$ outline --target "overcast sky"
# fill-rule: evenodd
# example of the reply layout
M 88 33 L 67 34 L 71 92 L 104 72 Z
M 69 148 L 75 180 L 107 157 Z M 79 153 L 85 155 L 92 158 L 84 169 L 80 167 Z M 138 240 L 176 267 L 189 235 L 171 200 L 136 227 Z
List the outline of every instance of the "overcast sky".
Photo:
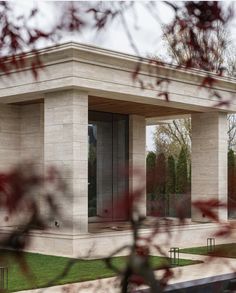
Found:
M 161 38 L 162 33 L 160 25 L 159 27 L 156 21 L 144 7 L 142 1 L 136 1 L 135 9 L 135 13 L 128 12 L 125 16 L 131 33 L 136 46 L 141 54 L 145 56 L 149 54 L 167 57 L 166 47 Z M 82 34 L 65 35 L 61 41 L 61 42 L 70 41 L 76 41 L 118 51 L 134 54 L 135 53 L 125 32 L 122 25 L 117 19 L 102 33 L 87 31 Z M 64 5 L 63 1 L 59 1 L 55 3 L 55 1 L 21 1 L 23 0 L 14 2 L 15 11 L 19 14 L 23 13 L 28 14 L 33 7 L 37 6 L 40 11 L 40 17 L 34 20 L 41 29 L 46 29 L 52 27 L 56 18 L 60 17 L 60 7 Z M 160 1 L 158 1 L 158 16 L 163 23 L 167 23 L 172 20 L 173 14 L 172 10 Z M 147 147 L 150 151 L 154 149 L 152 134 L 155 127 L 147 127 Z M 236 42 L 235 23 L 231 25 L 231 32 L 233 41 Z M 229 1 L 223 3 L 226 8 L 229 5 L 230 1 Z M 41 48 L 46 44 L 40 44 Z

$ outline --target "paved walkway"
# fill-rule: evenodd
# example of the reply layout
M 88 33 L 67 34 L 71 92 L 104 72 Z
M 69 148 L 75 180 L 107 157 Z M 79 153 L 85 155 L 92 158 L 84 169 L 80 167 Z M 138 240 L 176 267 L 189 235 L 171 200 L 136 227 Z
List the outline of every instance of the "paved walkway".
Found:
M 236 259 L 230 259 L 215 257 L 210 259 L 206 256 L 185 254 L 180 253 L 180 257 L 183 258 L 195 260 L 200 260 L 204 261 L 204 263 L 188 266 L 183 267 L 173 268 L 174 276 L 169 283 L 177 288 L 181 285 L 186 282 L 190 282 L 192 283 L 196 282 L 199 284 L 204 281 L 205 278 L 209 278 L 209 280 L 216 280 L 224 279 L 224 276 L 235 273 L 236 271 Z M 50 287 L 50 288 L 32 290 L 20 291 L 22 293 L 42 293 L 40 292 L 51 293 L 63 292 L 72 293 L 103 293 L 107 292 L 112 293 L 119 293 L 119 278 L 108 278 L 99 280 L 78 283 L 74 284 L 59 286 Z M 156 278 L 160 277 L 164 271 L 160 270 L 156 272 Z

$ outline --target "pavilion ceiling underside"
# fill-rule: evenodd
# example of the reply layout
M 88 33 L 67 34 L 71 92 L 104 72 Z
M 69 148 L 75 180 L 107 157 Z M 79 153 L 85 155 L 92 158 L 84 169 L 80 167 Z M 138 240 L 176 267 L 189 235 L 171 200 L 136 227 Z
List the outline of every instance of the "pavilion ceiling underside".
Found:
M 142 115 L 148 118 L 154 117 L 167 116 L 187 114 L 196 113 L 195 111 L 185 110 L 187 109 L 181 109 L 169 107 L 139 103 L 134 102 L 117 100 L 91 96 L 90 95 L 88 105 L 89 103 L 89 110 L 107 112 L 123 114 L 131 114 Z

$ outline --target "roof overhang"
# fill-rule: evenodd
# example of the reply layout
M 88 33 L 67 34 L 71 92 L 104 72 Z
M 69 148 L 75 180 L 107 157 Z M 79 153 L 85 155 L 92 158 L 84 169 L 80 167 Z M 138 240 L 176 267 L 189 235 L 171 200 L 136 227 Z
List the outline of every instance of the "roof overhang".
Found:
M 156 79 L 169 79 L 168 87 L 153 87 L 142 89 L 139 83 L 131 79 L 141 59 L 132 55 L 126 54 L 91 46 L 74 43 L 67 43 L 65 44 L 43 49 L 38 52 L 44 65 L 44 69 L 39 71 L 37 81 L 33 76 L 31 70 L 30 63 L 35 56 L 31 53 L 26 54 L 26 63 L 25 67 L 18 70 L 12 70 L 10 75 L 1 74 L 0 81 L 0 102 L 7 103 L 44 98 L 46 92 L 71 89 L 76 89 L 88 92 L 89 95 L 118 100 L 177 108 L 192 111 L 213 111 L 236 112 L 236 102 L 234 98 L 236 93 L 236 80 L 232 78 L 220 77 L 210 74 L 216 81 L 211 89 L 217 91 L 223 100 L 230 101 L 230 106 L 225 105 L 219 106 L 217 97 L 212 97 L 209 88 L 201 86 L 203 80 L 208 73 L 198 70 L 186 70 L 182 68 L 177 69 L 173 66 L 167 64 L 163 65 L 150 65 L 149 59 L 142 59 L 139 77 L 145 84 L 156 84 Z M 159 95 L 164 91 L 168 92 L 170 101 L 168 103 L 164 97 Z

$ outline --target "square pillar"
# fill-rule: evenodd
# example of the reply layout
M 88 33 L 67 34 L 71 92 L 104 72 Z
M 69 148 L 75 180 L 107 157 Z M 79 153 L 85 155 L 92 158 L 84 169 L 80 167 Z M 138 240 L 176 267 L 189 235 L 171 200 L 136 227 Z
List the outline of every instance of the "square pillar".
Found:
M 44 135 L 44 153 L 45 167 L 52 166 L 57 167 L 62 172 L 61 177 L 65 179 L 69 190 L 70 199 L 66 201 L 62 199 L 58 198 L 59 204 L 63 204 L 62 209 L 65 216 L 72 223 L 70 229 L 73 234 L 82 233 L 87 233 L 88 229 L 88 94 L 77 90 L 67 90 L 45 94 L 44 106 L 45 112 Z
M 227 204 L 227 113 L 212 112 L 210 113 L 192 114 L 192 167 L 191 178 L 192 190 L 191 195 L 192 201 L 215 199 L 221 202 Z M 208 217 L 192 206 L 192 220 L 200 222 L 209 222 Z M 217 213 L 219 220 L 223 221 L 227 220 L 227 208 L 218 208 Z
M 143 188 L 144 190 L 139 202 L 137 202 L 137 207 L 139 212 L 141 216 L 146 216 L 146 121 L 144 116 L 134 115 L 130 115 L 129 120 L 129 164 L 130 168 L 129 185 L 129 189 L 131 193 L 134 192 L 140 188 Z

